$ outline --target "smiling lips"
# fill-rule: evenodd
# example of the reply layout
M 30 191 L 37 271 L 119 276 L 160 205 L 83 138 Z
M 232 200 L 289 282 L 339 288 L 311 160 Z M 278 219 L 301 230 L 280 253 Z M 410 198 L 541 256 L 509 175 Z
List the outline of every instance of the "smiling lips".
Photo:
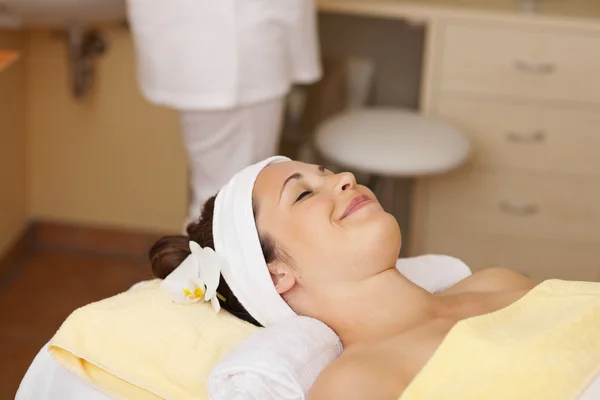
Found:
M 371 201 L 368 196 L 364 195 L 359 195 L 355 197 L 354 197 L 349 204 L 342 215 L 340 219 L 343 219 L 350 215 L 364 206 L 370 203 Z

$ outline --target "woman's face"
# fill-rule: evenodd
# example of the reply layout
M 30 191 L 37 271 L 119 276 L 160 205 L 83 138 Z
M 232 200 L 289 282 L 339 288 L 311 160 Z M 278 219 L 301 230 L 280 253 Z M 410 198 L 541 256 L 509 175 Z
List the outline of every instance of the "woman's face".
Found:
M 357 184 L 353 175 L 349 173 L 334 174 L 322 167 L 293 161 L 274 164 L 267 167 L 260 173 L 254 187 L 253 196 L 258 209 L 256 220 L 259 231 L 270 235 L 278 245 L 282 246 L 293 261 L 291 271 L 297 284 L 314 294 L 322 290 L 331 290 L 334 286 L 347 283 L 357 283 L 394 266 L 401 246 L 400 228 L 394 217 L 384 211 L 374 195 L 367 187 Z

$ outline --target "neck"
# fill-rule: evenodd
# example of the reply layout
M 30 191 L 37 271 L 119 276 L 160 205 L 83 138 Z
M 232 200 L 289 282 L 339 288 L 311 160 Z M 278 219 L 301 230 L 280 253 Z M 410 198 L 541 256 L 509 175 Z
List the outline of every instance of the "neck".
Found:
M 324 304 L 332 305 L 324 310 L 322 320 L 332 328 L 338 334 L 346 348 L 359 343 L 379 341 L 403 332 L 433 318 L 439 313 L 441 304 L 436 297 L 407 279 L 393 267 L 359 283 L 353 288 L 345 288 L 337 293 L 331 293 L 332 298 Z

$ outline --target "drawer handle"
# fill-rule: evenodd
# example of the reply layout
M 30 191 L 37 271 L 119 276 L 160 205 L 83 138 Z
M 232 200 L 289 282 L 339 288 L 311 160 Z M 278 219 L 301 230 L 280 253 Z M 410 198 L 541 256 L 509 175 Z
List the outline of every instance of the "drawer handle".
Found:
M 557 68 L 554 63 L 538 63 L 528 62 L 520 60 L 516 60 L 515 65 L 516 69 L 523 73 L 544 74 L 551 74 L 555 72 Z
M 514 204 L 508 201 L 502 201 L 500 205 L 500 209 L 505 213 L 517 216 L 527 216 L 536 214 L 538 211 L 538 206 L 534 204 L 526 204 L 520 205 Z
M 546 137 L 545 131 L 541 130 L 531 132 L 527 133 L 521 133 L 512 131 L 507 133 L 506 137 L 508 141 L 518 143 L 536 143 L 543 142 Z

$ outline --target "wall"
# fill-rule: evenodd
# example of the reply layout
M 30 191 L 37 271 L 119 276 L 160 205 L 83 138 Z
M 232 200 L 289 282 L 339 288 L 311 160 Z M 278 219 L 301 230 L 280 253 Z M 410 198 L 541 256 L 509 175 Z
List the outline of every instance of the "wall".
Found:
M 20 234 L 25 226 L 27 217 L 26 159 L 25 101 L 25 64 L 23 58 L 0 73 L 0 258 L 5 251 Z M 0 48 L 24 50 L 25 35 L 14 32 L 0 31 Z
M 183 147 L 180 142 L 178 119 L 175 112 L 150 105 L 141 96 L 137 87 L 133 49 L 129 34 L 126 30 L 116 29 L 108 32 L 109 52 L 98 60 L 97 80 L 90 96 L 82 101 L 75 100 L 71 93 L 65 43 L 47 32 L 35 32 L 30 35 L 29 48 L 27 105 L 29 149 L 28 180 L 30 187 L 29 204 L 32 218 L 164 232 L 175 232 L 181 229 L 187 206 L 187 170 Z
M 338 57 L 358 56 L 373 59 L 376 67 L 372 100 L 372 104 L 382 106 L 404 107 L 414 109 L 418 108 L 419 99 L 422 59 L 423 55 L 425 31 L 423 26 L 411 25 L 399 20 L 329 14 L 320 14 L 319 25 L 322 51 L 326 57 Z
M 34 32 L 29 35 L 28 86 L 27 99 L 29 208 L 33 218 L 159 231 L 179 231 L 186 213 L 187 197 L 187 174 L 184 150 L 180 142 L 178 120 L 174 111 L 152 106 L 141 97 L 136 83 L 133 45 L 128 31 L 115 29 L 108 32 L 110 46 L 109 53 L 99 59 L 97 81 L 91 96 L 83 101 L 75 101 L 69 90 L 67 55 L 64 42 L 47 32 Z M 375 96 L 375 104 L 415 107 L 418 101 L 422 29 L 414 29 L 401 22 L 352 17 L 322 16 L 320 26 L 325 54 L 336 56 L 359 54 L 375 58 L 378 63 Z

